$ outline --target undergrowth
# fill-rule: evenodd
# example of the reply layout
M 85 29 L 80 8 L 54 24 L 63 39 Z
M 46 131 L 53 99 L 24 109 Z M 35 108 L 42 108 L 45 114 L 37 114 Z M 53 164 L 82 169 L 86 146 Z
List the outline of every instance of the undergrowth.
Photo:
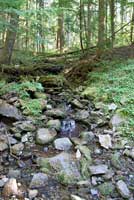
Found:
M 42 110 L 42 99 L 38 98 L 32 99 L 31 97 L 31 93 L 39 92 L 43 92 L 43 88 L 41 84 L 37 82 L 32 81 L 34 82 L 25 81 L 21 83 L 14 83 L 16 82 L 11 83 L 7 83 L 4 81 L 0 81 L 0 96 L 6 95 L 6 94 L 14 92 L 17 94 L 21 105 L 21 109 L 22 109 L 24 114 L 29 115 L 37 116 L 41 114 Z
M 118 107 L 123 114 L 127 119 L 127 123 L 122 127 L 121 127 L 123 132 L 125 136 L 130 137 L 134 139 L 134 60 L 130 60 L 123 62 L 119 61 L 107 62 L 106 61 L 101 63 L 101 66 L 103 70 L 91 72 L 89 74 L 87 85 L 91 87 L 95 87 L 96 89 L 96 101 L 103 101 L 107 103 L 113 103 L 113 102 L 118 105 Z

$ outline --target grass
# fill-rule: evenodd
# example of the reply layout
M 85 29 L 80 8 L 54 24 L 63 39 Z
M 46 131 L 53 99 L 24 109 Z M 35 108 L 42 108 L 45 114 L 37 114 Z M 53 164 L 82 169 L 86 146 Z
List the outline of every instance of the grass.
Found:
M 127 122 L 121 129 L 123 133 L 126 136 L 134 139 L 134 61 L 132 58 L 131 60 L 123 61 L 102 62 L 100 65 L 101 68 L 102 66 L 102 70 L 91 72 L 90 71 L 87 83 L 87 86 L 94 88 L 96 88 L 95 95 L 95 99 L 98 103 L 98 101 L 102 101 L 106 103 L 113 103 L 113 102 L 118 105 L 118 107 L 122 113 L 126 116 L 127 120 Z

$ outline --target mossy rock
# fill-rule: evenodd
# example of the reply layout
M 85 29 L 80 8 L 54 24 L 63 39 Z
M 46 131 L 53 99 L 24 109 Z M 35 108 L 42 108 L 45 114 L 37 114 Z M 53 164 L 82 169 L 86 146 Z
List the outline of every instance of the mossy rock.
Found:
M 99 192 L 100 190 L 101 195 L 106 196 L 108 196 L 114 193 L 115 187 L 111 182 L 107 182 L 105 183 L 104 183 L 98 186 Z
M 86 97 L 90 97 L 95 98 L 97 96 L 98 90 L 96 87 L 88 87 L 82 92 L 82 96 Z

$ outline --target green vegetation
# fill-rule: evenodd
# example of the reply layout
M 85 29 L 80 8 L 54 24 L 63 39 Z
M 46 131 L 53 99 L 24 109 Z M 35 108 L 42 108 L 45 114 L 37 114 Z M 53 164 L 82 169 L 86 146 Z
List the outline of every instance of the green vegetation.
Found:
M 95 69 L 97 70 L 90 73 L 89 72 L 89 77 L 87 82 L 87 86 L 88 86 L 83 93 L 84 95 L 89 96 L 87 95 L 92 96 L 94 97 L 96 102 L 100 102 L 101 101 L 105 103 L 113 103 L 113 102 L 118 105 L 118 108 L 123 115 L 126 116 L 127 122 L 121 129 L 125 135 L 129 137 L 133 137 L 134 139 L 134 83 L 134 60 L 132 59 L 125 62 L 119 61 L 112 61 L 111 63 L 108 61 L 103 62 L 99 65 L 101 65 L 101 70 Z M 90 87 L 93 92 L 91 94 Z M 92 89 L 93 87 L 94 91 Z
M 24 114 L 28 115 L 39 116 L 37 115 L 41 114 L 42 110 L 43 109 L 45 105 L 45 101 L 44 99 L 35 97 L 34 99 L 31 98 L 31 94 L 32 92 L 34 97 L 34 93 L 36 97 L 36 92 L 43 92 L 43 88 L 41 84 L 37 82 L 30 82 L 28 81 L 20 83 L 14 83 L 16 82 L 11 83 L 7 83 L 3 81 L 1 81 L 0 84 L 0 95 L 4 95 L 12 92 L 16 92 L 18 96 L 20 103 L 22 109 Z M 43 95 L 42 95 L 43 97 L 45 96 Z

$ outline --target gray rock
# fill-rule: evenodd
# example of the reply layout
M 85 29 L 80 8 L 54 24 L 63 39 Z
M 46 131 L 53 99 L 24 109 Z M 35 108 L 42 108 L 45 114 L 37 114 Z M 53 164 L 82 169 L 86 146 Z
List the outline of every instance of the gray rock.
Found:
M 0 100 L 0 115 L 4 117 L 10 118 L 14 120 L 21 120 L 22 119 L 22 115 L 18 109 L 16 107 L 9 104 L 2 100 Z
M 2 141 L 0 141 L 0 152 L 4 151 L 4 150 L 8 149 L 8 146 L 6 142 Z
M 94 141 L 92 140 L 95 138 L 95 134 L 94 133 L 90 131 L 91 132 L 86 131 L 88 132 L 81 132 L 80 135 L 82 139 L 88 142 Z
M 111 162 L 112 166 L 116 168 L 116 169 L 120 169 L 121 168 L 120 155 L 121 157 L 120 153 L 117 152 L 115 153 L 111 156 Z
M 72 105 L 78 108 L 82 109 L 83 107 L 83 105 L 76 99 L 74 99 L 71 103 Z
M 116 110 L 117 109 L 117 105 L 113 103 L 109 105 L 108 106 L 109 111 Z
M 30 188 L 37 188 L 44 187 L 44 186 L 48 181 L 48 176 L 46 174 L 42 173 L 37 173 L 36 175 L 35 173 L 32 179 L 30 184 Z
M 64 152 L 56 156 L 49 158 L 45 158 L 41 157 L 37 159 L 37 162 L 38 164 L 41 168 L 46 170 L 46 168 L 47 168 L 49 172 L 53 173 L 53 171 L 56 172 L 58 181 L 60 181 L 62 183 L 67 183 L 67 184 L 71 183 L 75 183 L 80 180 L 81 180 L 81 176 L 77 165 L 75 160 L 72 155 Z
M 125 120 L 121 115 L 120 113 L 116 113 L 111 119 L 109 123 L 110 128 L 113 128 L 111 129 L 119 127 L 124 121 L 125 123 Z
M 21 171 L 16 169 L 17 170 L 11 169 L 10 169 L 8 173 L 8 177 L 11 178 L 20 178 L 21 176 Z
M 66 113 L 63 111 L 59 109 L 54 109 L 50 110 L 47 110 L 45 113 L 47 116 L 57 118 L 65 118 L 66 117 Z
M 14 145 L 11 147 L 11 149 L 12 153 L 16 155 L 21 155 L 24 148 L 24 144 L 23 143 L 19 143 Z
M 85 200 L 85 199 L 80 197 L 76 195 L 71 195 L 71 200 Z
M 5 183 L 1 178 L 0 183 L 0 188 L 2 188 L 5 184 Z
M 86 110 L 82 110 L 76 113 L 76 119 L 80 121 L 83 120 L 87 119 L 89 116 L 89 111 Z
M 60 120 L 56 119 L 54 120 L 49 120 L 47 123 L 47 127 L 50 128 L 54 128 L 58 131 L 60 131 L 61 127 L 61 123 Z
M 60 139 L 56 139 L 54 142 L 54 145 L 57 150 L 62 150 L 67 151 L 71 149 L 72 145 L 72 143 L 69 138 L 58 138 Z
M 126 149 L 124 150 L 123 154 L 127 156 L 132 158 L 134 161 L 134 148 L 130 150 Z
M 32 121 L 18 121 L 20 122 L 16 122 L 12 124 L 17 128 L 17 130 L 21 132 L 22 131 L 31 132 L 35 131 L 36 127 L 33 125 Z
M 108 170 L 108 166 L 106 165 L 97 165 L 95 166 L 89 166 L 89 168 L 91 175 L 97 175 L 106 174 Z
M 112 143 L 111 140 L 112 142 L 111 136 L 107 134 L 108 135 L 101 135 L 97 136 L 99 137 L 99 142 L 101 146 L 107 149 L 111 148 L 112 147 Z
M 34 189 L 33 190 L 29 190 L 28 193 L 28 195 L 30 199 L 35 199 L 33 198 L 37 197 L 38 193 L 38 190 Z
M 55 137 L 57 134 L 58 133 L 54 130 L 49 129 L 45 128 L 41 128 L 39 129 L 38 129 L 36 137 L 36 142 L 41 145 L 47 144 L 53 141 Z
M 128 199 L 130 196 L 130 192 L 125 182 L 121 180 L 119 180 L 116 185 L 117 185 L 117 189 L 121 196 L 124 198 Z

